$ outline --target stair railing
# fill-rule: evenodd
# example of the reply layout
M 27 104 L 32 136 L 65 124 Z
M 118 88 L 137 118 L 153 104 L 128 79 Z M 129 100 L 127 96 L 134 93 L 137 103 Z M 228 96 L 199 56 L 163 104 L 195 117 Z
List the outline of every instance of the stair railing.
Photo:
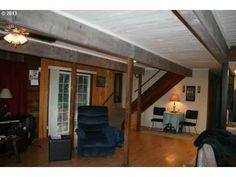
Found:
M 107 98 L 102 105 L 103 107 L 105 105 L 114 94 L 114 92 L 112 92 Z
M 146 85 L 149 81 L 157 75 L 161 70 L 159 70 L 151 76 L 150 77 L 149 79 L 144 82 L 141 86 L 141 88 Z M 137 92 L 139 90 L 137 89 L 134 91 Z

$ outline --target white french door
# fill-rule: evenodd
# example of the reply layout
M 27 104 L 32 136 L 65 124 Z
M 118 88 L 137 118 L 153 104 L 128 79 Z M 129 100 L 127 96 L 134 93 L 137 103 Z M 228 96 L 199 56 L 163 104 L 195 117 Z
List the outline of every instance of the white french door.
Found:
M 76 129 L 78 125 L 78 108 L 79 106 L 90 105 L 90 98 L 91 80 L 91 76 L 90 74 L 86 74 L 78 73 L 77 76 L 77 85 L 76 102 L 75 112 L 74 123 L 74 128 Z M 78 146 L 77 145 L 77 135 L 74 131 L 74 147 Z
M 90 105 L 90 95 L 91 79 L 91 75 L 89 74 L 77 73 L 77 85 L 76 100 L 76 104 L 74 121 L 75 128 L 77 128 L 77 124 L 78 108 L 80 106 L 86 105 Z
M 69 128 L 70 122 L 70 105 L 71 75 L 71 71 L 63 71 L 56 67 L 50 68 L 49 99 L 48 123 L 48 134 L 50 135 L 65 134 L 69 134 L 70 126 Z M 90 74 L 77 73 L 77 83 L 75 112 L 74 123 L 76 129 L 77 126 L 78 107 L 84 105 L 89 105 L 90 103 L 91 76 Z
M 62 71 L 58 69 L 50 69 L 50 74 L 49 95 L 49 112 L 48 116 L 49 130 L 49 135 L 65 134 L 69 134 L 69 125 L 70 116 L 69 118 L 70 108 L 70 96 L 71 74 L 70 72 Z

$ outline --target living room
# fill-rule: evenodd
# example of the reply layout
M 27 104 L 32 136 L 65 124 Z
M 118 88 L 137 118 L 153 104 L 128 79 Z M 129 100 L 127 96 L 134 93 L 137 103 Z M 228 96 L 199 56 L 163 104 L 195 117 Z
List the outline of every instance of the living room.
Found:
M 25 64 L 27 69 L 25 82 L 26 90 L 25 100 L 27 104 L 27 110 L 17 114 L 30 115 L 35 119 L 34 127 L 36 128 L 32 142 L 23 150 L 21 163 L 16 163 L 14 155 L 9 159 L 5 159 L 5 165 L 3 161 L 2 166 L 52 166 L 58 166 L 58 162 L 50 162 L 48 155 L 48 136 L 58 134 L 71 134 L 68 132 L 74 132 L 71 139 L 73 139 L 72 158 L 77 159 L 77 136 L 75 132 L 78 115 L 74 109 L 74 119 L 70 120 L 69 111 L 67 110 L 67 120 L 66 125 L 68 125 L 65 130 L 58 131 L 59 127 L 54 128 L 58 123 L 56 122 L 50 125 L 53 115 L 50 116 L 50 110 L 58 110 L 58 111 L 54 117 L 58 117 L 59 108 L 57 103 L 52 104 L 50 98 L 51 93 L 58 95 L 56 87 L 54 86 L 52 91 L 50 91 L 51 87 L 50 81 L 55 84 L 55 77 L 51 78 L 54 70 L 60 69 L 64 72 L 70 72 L 69 69 L 72 69 L 73 65 L 72 63 L 55 60 L 46 59 L 25 55 L 21 55 L 2 51 L 1 56 L 5 59 L 0 61 L 5 62 L 5 61 L 17 64 Z M 84 93 L 79 94 L 79 91 L 77 94 L 76 100 L 78 100 L 78 104 L 82 101 L 81 105 L 88 105 L 107 106 L 109 111 L 109 125 L 117 128 L 121 130 L 122 129 L 125 113 L 125 101 L 126 78 L 127 74 L 122 75 L 123 80 L 119 81 L 120 86 L 115 86 L 115 82 L 117 82 L 116 74 L 121 74 L 120 72 L 87 66 L 79 64 L 77 66 L 77 72 L 82 72 L 90 75 L 89 81 L 90 83 L 85 90 L 87 90 L 87 94 L 91 94 L 91 96 L 87 96 L 85 101 L 80 98 Z M 157 166 L 180 166 L 185 165 L 188 163 L 193 163 L 195 149 L 192 143 L 192 138 L 186 140 L 171 140 L 179 142 L 179 148 L 188 144 L 191 156 L 184 161 L 180 160 L 170 162 L 166 161 L 156 163 Z M 143 116 L 139 125 L 137 123 L 137 114 L 133 113 L 132 119 L 130 125 L 133 136 L 135 137 L 138 129 L 150 126 L 152 114 Z M 110 157 L 112 162 L 107 163 L 106 159 L 100 163 L 93 159 L 92 166 L 118 166 L 122 165 L 122 148 L 118 148 L 114 157 Z M 38 71 L 40 70 L 38 77 L 33 78 L 39 81 L 36 85 L 31 83 L 30 70 Z M 154 70 L 149 70 L 143 78 L 143 82 L 146 82 L 153 74 Z M 29 157 L 33 154 L 38 154 L 40 160 L 32 162 Z M 169 97 L 170 93 L 183 93 L 178 91 L 174 88 L 175 91 L 171 90 L 163 97 Z M 89 166 L 90 163 L 84 163 L 84 161 L 75 163 L 77 167 L 81 162 L 81 166 Z M 3 88 L 7 87 L 13 96 L 13 98 L 16 93 L 5 84 Z M 157 142 L 161 140 L 156 137 L 151 135 L 153 142 Z M 98 83 L 97 76 L 102 77 L 104 83 Z M 145 166 L 154 165 L 152 161 L 142 164 Z M 64 165 L 74 166 L 73 162 L 64 162 Z M 169 106 L 167 110 L 171 111 L 173 103 L 171 101 Z M 133 142 L 145 141 L 145 136 L 141 140 L 134 139 Z M 178 113 L 179 111 L 181 101 L 175 104 L 177 104 Z M 158 80 L 164 72 L 158 76 L 152 80 Z M 9 71 L 6 65 L 2 64 L 1 66 Z M 135 79 L 133 85 L 136 85 L 138 79 Z M 115 92 L 114 87 L 121 89 Z M 21 61 L 16 61 L 16 58 L 21 58 Z M 141 166 L 139 160 L 136 165 Z M 9 99 L 8 103 L 10 106 L 11 99 Z M 79 81 L 79 75 L 77 75 L 77 81 Z M 135 94 L 136 87 L 133 88 Z M 160 105 L 167 106 L 165 104 L 157 104 Z M 159 159 L 158 154 L 155 158 Z M 11 112 L 8 106 L 8 112 Z M 120 93 L 115 95 L 114 92 Z M 74 125 L 70 126 L 73 121 Z M 59 82 L 56 86 L 60 86 Z M 56 133 L 52 131 L 56 129 Z M 136 151 L 136 147 L 132 150 Z M 154 83 L 147 83 L 151 85 Z M 55 107 L 50 109 L 53 105 Z M 134 95 L 133 100 L 136 98 Z M 1 76 L 5 76 L 3 73 Z M 166 142 L 164 144 L 169 145 Z M 176 153 L 179 150 L 175 150 Z
M 219 11 L 215 10 L 203 11 L 166 10 L 162 11 L 114 11 L 51 10 L 41 11 L 29 11 L 21 10 L 13 11 L 1 10 L 0 71 L 1 131 L 1 156 L 0 166 L 23 167 L 35 166 L 46 167 L 59 167 L 64 166 L 73 167 L 181 167 L 202 165 L 198 157 L 202 144 L 198 147 L 195 140 L 203 134 L 216 128 L 223 132 L 229 127 L 234 128 L 235 117 L 234 70 L 234 45 L 227 36 L 231 32 L 225 23 L 236 26 L 236 22 L 230 22 L 223 19 L 234 18 L 235 11 Z M 23 35 L 26 43 L 9 41 L 7 36 L 12 34 Z M 217 157 L 213 163 L 209 162 L 208 166 L 227 166 L 219 163 Z M 196 21 L 204 21 L 204 23 L 192 23 L 192 18 Z M 189 115 L 193 122 L 185 122 Z M 159 108 L 163 110 L 161 114 L 157 113 Z

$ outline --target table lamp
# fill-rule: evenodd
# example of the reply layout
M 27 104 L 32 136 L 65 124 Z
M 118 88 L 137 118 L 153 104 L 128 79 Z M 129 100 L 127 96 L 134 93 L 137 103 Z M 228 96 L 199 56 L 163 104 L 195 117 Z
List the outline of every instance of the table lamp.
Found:
M 3 88 L 1 92 L 0 93 L 0 97 L 1 99 L 5 99 L 5 101 L 3 111 L 4 112 L 6 113 L 7 111 L 7 104 L 6 100 L 12 98 L 13 98 L 13 97 L 9 89 L 7 88 Z
M 175 102 L 173 104 L 173 110 L 171 112 L 175 113 L 178 111 L 175 110 L 176 106 L 175 103 L 176 101 L 180 101 L 179 95 L 175 94 L 172 94 L 170 98 L 170 102 L 171 101 Z

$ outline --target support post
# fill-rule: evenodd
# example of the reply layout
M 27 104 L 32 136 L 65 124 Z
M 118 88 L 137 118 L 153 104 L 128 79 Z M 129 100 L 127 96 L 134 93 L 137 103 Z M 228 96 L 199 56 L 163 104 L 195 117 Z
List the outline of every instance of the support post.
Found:
M 128 166 L 129 164 L 129 135 L 130 123 L 132 108 L 131 103 L 132 105 L 132 92 L 133 74 L 133 59 L 128 59 L 127 79 L 126 99 L 126 113 L 124 125 L 124 147 L 123 162 L 123 166 Z
M 39 97 L 39 126 L 39 139 L 47 137 L 48 135 L 47 125 L 48 121 L 48 107 L 49 87 L 49 72 L 47 62 L 46 64 L 45 60 L 41 59 L 41 64 L 40 81 L 40 85 L 39 92 L 40 90 Z
M 77 75 L 76 68 L 77 70 L 76 63 L 73 63 L 72 67 L 71 78 L 71 86 L 70 103 L 70 134 L 72 145 L 71 147 L 73 148 L 74 142 L 74 122 L 75 110 L 75 106 L 76 90 L 77 86 L 76 88 L 77 82 Z
M 138 92 L 137 107 L 137 128 L 136 128 L 138 132 L 140 130 L 141 122 L 141 103 L 142 105 L 141 101 L 142 83 L 142 75 L 139 75 L 138 80 Z
M 226 129 L 227 113 L 227 101 L 228 93 L 229 77 L 229 68 L 228 70 L 229 65 L 228 62 L 222 64 L 222 75 L 221 92 L 221 110 L 220 123 L 220 127 L 218 128 Z

